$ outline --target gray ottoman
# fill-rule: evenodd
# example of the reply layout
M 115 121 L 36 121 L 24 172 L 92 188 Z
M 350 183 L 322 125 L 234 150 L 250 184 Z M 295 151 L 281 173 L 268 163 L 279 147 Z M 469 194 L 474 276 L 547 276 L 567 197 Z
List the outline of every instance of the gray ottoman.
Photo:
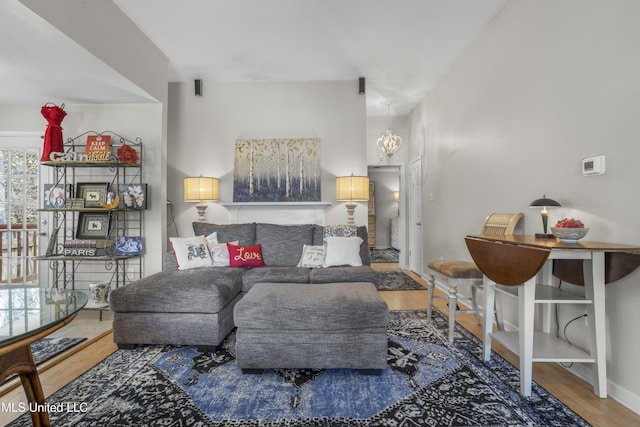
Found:
M 258 283 L 234 306 L 234 321 L 237 328 L 236 337 L 236 358 L 238 367 L 245 373 L 258 373 L 267 368 L 280 368 L 319 369 L 342 368 L 357 369 L 366 374 L 380 374 L 387 365 L 387 340 L 388 308 L 371 282 L 353 282 L 345 283 L 303 284 L 291 283 Z

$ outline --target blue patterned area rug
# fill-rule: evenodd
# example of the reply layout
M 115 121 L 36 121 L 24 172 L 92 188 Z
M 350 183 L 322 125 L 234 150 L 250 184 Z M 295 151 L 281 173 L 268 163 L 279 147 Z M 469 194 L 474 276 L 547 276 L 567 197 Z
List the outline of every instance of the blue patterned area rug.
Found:
M 402 290 L 426 290 L 427 288 L 416 281 L 411 277 L 402 271 L 400 270 L 393 270 L 389 271 L 381 271 L 377 272 L 380 282 L 377 289 L 383 291 Z
M 495 352 L 488 364 L 480 360 L 481 344 L 474 336 L 457 325 L 455 345 L 446 340 L 447 320 L 441 313 L 435 313 L 434 322 L 427 321 L 425 311 L 395 311 L 390 313 L 388 367 L 380 376 L 365 376 L 351 370 L 267 370 L 261 375 L 243 375 L 235 364 L 233 334 L 226 339 L 222 349 L 215 353 L 200 353 L 194 347 L 143 346 L 130 350 L 119 350 L 49 398 L 49 405 L 70 405 L 81 410 L 50 413 L 52 425 L 95 426 L 270 426 L 307 427 L 426 426 L 588 426 L 584 420 L 535 383 L 530 398 L 520 396 L 518 371 Z M 10 426 L 28 426 L 32 422 L 26 413 Z

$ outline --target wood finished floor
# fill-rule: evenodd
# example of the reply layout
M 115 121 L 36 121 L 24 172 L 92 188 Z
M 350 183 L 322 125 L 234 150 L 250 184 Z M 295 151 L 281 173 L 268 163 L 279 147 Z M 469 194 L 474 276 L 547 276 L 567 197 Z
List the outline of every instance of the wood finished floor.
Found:
M 43 365 L 40 369 L 40 376 L 45 395 L 49 396 L 115 351 L 117 347 L 113 344 L 110 329 L 112 315 L 108 312 L 104 312 L 104 320 L 100 322 L 96 311 L 83 311 L 73 322 L 56 332 L 53 336 L 88 337 L 87 341 L 59 357 Z M 594 426 L 610 427 L 640 425 L 640 416 L 611 398 L 601 399 L 594 395 L 592 386 L 555 363 L 534 363 L 533 379 Z M 414 310 L 426 308 L 426 282 L 419 276 L 412 272 L 406 272 L 425 287 L 425 290 L 391 291 L 380 291 L 381 295 L 391 310 Z M 0 401 L 6 408 L 11 402 L 17 406 L 19 402 L 26 402 L 22 388 L 17 380 L 0 387 Z M 476 324 L 474 315 L 461 314 L 457 316 L 457 321 L 476 336 L 480 336 L 481 326 Z M 518 357 L 498 344 L 493 349 L 517 367 Z M 0 411 L 0 425 L 4 425 L 21 414 Z M 399 268 L 397 264 L 372 264 L 376 270 L 391 270 Z M 434 304 L 442 311 L 446 311 L 446 300 L 437 299 Z

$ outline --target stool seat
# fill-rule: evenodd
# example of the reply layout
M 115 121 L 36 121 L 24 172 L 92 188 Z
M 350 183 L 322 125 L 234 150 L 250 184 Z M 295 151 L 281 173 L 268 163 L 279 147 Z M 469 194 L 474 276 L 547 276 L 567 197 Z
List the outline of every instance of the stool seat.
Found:
M 462 261 L 447 261 L 439 260 L 429 263 L 428 268 L 448 277 L 457 279 L 470 278 L 477 278 L 481 279 L 483 275 L 474 262 Z

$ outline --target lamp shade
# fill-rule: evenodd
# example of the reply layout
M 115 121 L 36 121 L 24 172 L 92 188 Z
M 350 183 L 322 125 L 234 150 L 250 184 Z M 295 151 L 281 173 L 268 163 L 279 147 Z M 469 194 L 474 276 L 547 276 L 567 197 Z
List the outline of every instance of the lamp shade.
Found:
M 199 176 L 201 177 L 188 177 L 184 179 L 184 202 L 217 202 L 219 198 L 219 183 L 217 178 L 207 177 Z
M 393 200 L 397 202 L 398 201 L 400 200 L 400 193 L 398 191 L 394 191 L 396 192 L 393 192 Z
M 535 200 L 528 205 L 533 208 L 534 207 L 544 207 L 555 206 L 557 207 L 562 206 L 558 202 L 552 199 L 546 198 L 546 195 L 543 195 L 543 197 Z
M 336 177 L 336 201 L 369 201 L 369 178 L 365 176 L 356 176 L 352 175 L 350 176 Z

